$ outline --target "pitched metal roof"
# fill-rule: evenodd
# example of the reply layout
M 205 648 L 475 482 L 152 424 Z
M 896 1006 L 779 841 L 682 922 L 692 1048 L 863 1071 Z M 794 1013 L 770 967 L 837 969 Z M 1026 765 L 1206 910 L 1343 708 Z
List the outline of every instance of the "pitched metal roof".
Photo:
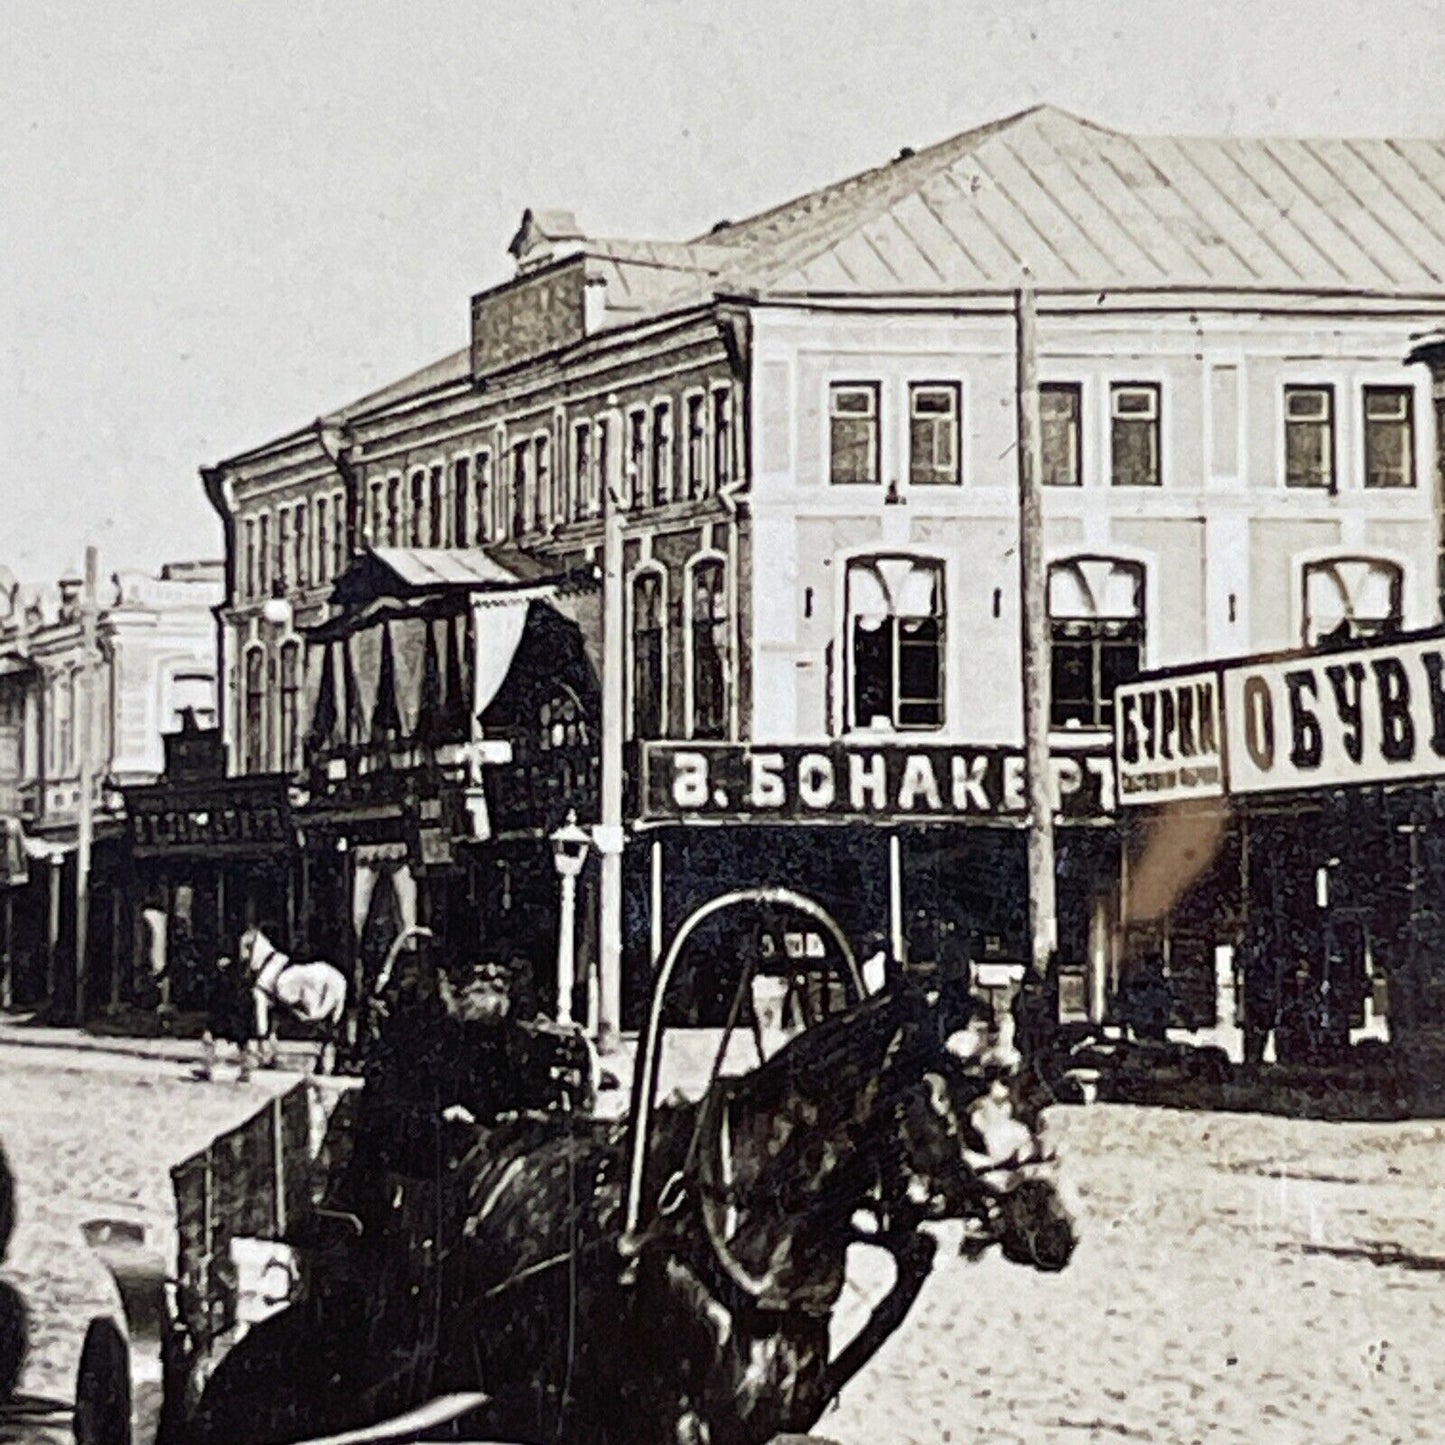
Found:
M 1004 289 L 1028 279 L 1040 288 L 1122 290 L 1208 289 L 1433 294 L 1445 291 L 1445 141 L 1138 137 L 1112 131 L 1050 107 L 1041 107 L 950 140 L 707 237 L 712 247 L 728 246 L 738 254 L 729 279 L 767 294 L 827 293 L 880 295 Z

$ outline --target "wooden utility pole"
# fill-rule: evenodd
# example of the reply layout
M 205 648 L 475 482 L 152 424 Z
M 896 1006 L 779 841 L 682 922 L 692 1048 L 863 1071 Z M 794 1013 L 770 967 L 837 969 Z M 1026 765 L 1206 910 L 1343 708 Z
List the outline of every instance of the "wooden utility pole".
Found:
M 95 546 L 86 547 L 84 579 L 80 610 L 80 660 L 76 726 L 80 769 L 75 907 L 75 1023 L 82 1026 L 86 1015 L 86 998 L 89 966 L 89 923 L 91 859 L 94 825 L 94 783 L 97 774 L 94 683 L 98 622 L 97 585 L 98 559 Z
M 1028 877 L 1031 959 L 1037 978 L 1046 978 L 1056 940 L 1055 866 L 1051 767 L 1049 748 L 1050 702 L 1050 657 L 1047 604 L 1047 574 L 1043 540 L 1042 435 L 1037 369 L 1037 302 L 1032 288 L 1016 291 L 1017 441 L 1019 496 L 1023 710 L 1028 808 Z

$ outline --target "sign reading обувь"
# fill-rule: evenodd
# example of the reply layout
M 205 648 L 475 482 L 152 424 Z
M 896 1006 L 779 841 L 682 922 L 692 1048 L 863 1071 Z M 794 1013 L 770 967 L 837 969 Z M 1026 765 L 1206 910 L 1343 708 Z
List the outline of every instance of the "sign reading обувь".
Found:
M 643 749 L 643 816 L 650 820 L 753 818 L 787 820 L 984 820 L 1022 816 L 1027 808 L 1024 760 L 1020 751 L 998 747 L 913 746 L 895 741 L 885 744 L 789 746 L 647 743 Z M 1115 803 L 1112 760 L 1103 749 L 1054 754 L 1052 765 L 1056 809 L 1063 818 L 1086 819 L 1113 814 Z

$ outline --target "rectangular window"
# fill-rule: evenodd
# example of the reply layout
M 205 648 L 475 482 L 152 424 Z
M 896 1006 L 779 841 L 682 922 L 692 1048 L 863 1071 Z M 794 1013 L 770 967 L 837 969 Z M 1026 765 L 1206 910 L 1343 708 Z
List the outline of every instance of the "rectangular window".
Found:
M 270 548 L 270 523 L 269 514 L 263 512 L 259 518 L 258 551 L 258 596 L 267 596 L 270 592 L 271 579 L 273 575 L 273 561 Z
M 648 420 L 646 411 L 636 410 L 629 415 L 628 472 L 625 488 L 625 505 L 629 507 L 641 506 L 648 493 L 646 481 L 647 447 L 647 430 Z
M 1081 386 L 1071 383 L 1045 383 L 1039 387 L 1042 439 L 1043 468 L 1042 485 L 1079 487 L 1082 483 L 1081 466 Z
M 1115 688 L 1137 676 L 1142 667 L 1143 625 L 1140 619 L 1078 618 L 1051 621 L 1051 725 L 1056 727 L 1110 728 L 1113 724 Z
M 960 387 L 955 383 L 928 383 L 909 385 L 910 428 L 909 433 L 909 481 L 913 485 L 959 484 L 961 478 L 960 451 Z
M 672 413 L 670 401 L 655 403 L 652 413 L 650 473 L 650 499 L 655 506 L 668 503 L 672 495 L 673 450 Z
M 692 737 L 700 739 L 721 739 L 727 734 L 727 684 L 728 630 L 725 569 L 722 560 L 706 559 L 692 569 L 690 600 L 691 639 L 689 688 L 691 711 L 690 724 Z
M 573 509 L 570 515 L 574 517 L 590 513 L 593 481 L 592 430 L 590 422 L 584 421 L 574 424 L 571 466 L 572 483 L 571 490 Z
M 586 497 L 586 509 L 589 516 L 599 515 L 602 509 L 605 492 L 609 484 L 611 434 L 609 418 L 600 417 L 595 421 L 594 461 Z
M 292 515 L 289 507 L 281 507 L 277 514 L 277 564 L 276 577 L 279 588 L 283 593 L 288 589 L 292 576 Z
M 533 519 L 535 528 L 540 531 L 546 529 L 549 523 L 557 520 L 554 498 L 552 494 L 552 475 L 550 463 L 550 439 L 545 436 L 536 436 L 533 443 Z
M 444 525 L 446 513 L 444 491 L 444 470 L 441 465 L 431 467 L 429 481 L 429 495 L 427 511 L 428 524 L 427 529 L 428 546 L 439 549 L 443 544 Z
M 1111 453 L 1113 486 L 1160 486 L 1160 389 L 1158 385 L 1129 383 L 1111 385 Z
M 392 476 L 387 483 L 387 498 L 385 534 L 385 541 L 388 546 L 401 546 L 403 536 L 401 518 L 401 481 L 399 476 Z
M 328 498 L 322 497 L 316 501 L 316 525 L 317 579 L 319 583 L 324 583 L 330 578 L 333 559 L 331 550 L 330 507 Z
M 309 586 L 311 578 L 309 539 L 307 524 L 307 505 L 303 502 L 296 505 L 294 543 L 296 582 L 300 588 Z
M 1365 487 L 1379 489 L 1408 488 L 1415 486 L 1413 426 L 1413 390 L 1407 387 L 1368 386 L 1364 390 L 1365 455 Z
M 426 502 L 426 473 L 419 468 L 411 474 L 409 485 L 409 515 L 406 535 L 412 548 L 421 548 L 425 543 L 424 520 Z
M 264 731 L 265 701 L 264 655 L 258 647 L 246 651 L 244 662 L 243 699 L 243 744 L 244 772 L 257 773 L 265 771 L 265 735 Z
M 1335 482 L 1333 428 L 1333 388 L 1328 386 L 1291 386 L 1284 387 L 1286 475 L 1286 486 L 1293 488 L 1317 488 L 1333 490 Z
M 380 479 L 371 481 L 369 492 L 370 497 L 367 534 L 371 546 L 383 545 L 384 536 L 385 514 L 384 483 Z
M 260 593 L 257 539 L 257 524 L 255 518 L 247 518 L 244 525 L 245 541 L 244 594 L 247 599 L 254 599 Z
M 881 730 L 920 730 L 941 728 L 944 717 L 944 652 L 945 618 L 942 566 L 936 562 L 900 556 L 860 559 L 849 564 L 847 576 L 848 641 L 850 676 L 850 725 L 855 728 Z
M 663 737 L 665 725 L 665 670 L 666 620 L 662 573 L 650 569 L 636 574 L 632 587 L 632 640 L 633 646 L 632 689 L 633 734 L 638 739 L 653 739 Z
M 876 383 L 835 383 L 830 386 L 830 481 L 835 484 L 877 484 L 880 480 L 879 431 L 879 390 Z
M 476 452 L 474 461 L 473 484 L 473 539 L 475 545 L 482 546 L 489 540 L 492 532 L 490 517 L 491 467 L 491 454 L 487 449 Z
M 529 458 L 530 444 L 525 442 L 514 443 L 512 462 L 512 517 L 511 532 L 514 537 L 520 537 L 528 531 L 532 506 L 530 497 L 529 470 Z
M 345 570 L 349 556 L 350 543 L 346 492 L 339 492 L 333 495 L 332 513 L 333 519 L 332 576 L 339 576 Z
M 468 546 L 470 531 L 468 525 L 468 508 L 471 499 L 470 476 L 470 458 L 462 457 L 454 460 L 452 482 L 452 512 L 451 545 L 459 548 Z
M 686 397 L 686 449 L 684 493 L 687 499 L 696 499 L 706 495 L 706 424 L 705 399 L 700 393 Z
M 730 388 L 718 388 L 712 394 L 712 473 L 711 480 L 713 490 L 721 490 L 731 485 L 734 478 L 734 453 L 732 393 Z
M 282 647 L 280 655 L 279 726 L 281 752 L 281 769 L 291 773 L 300 767 L 300 645 L 290 641 Z

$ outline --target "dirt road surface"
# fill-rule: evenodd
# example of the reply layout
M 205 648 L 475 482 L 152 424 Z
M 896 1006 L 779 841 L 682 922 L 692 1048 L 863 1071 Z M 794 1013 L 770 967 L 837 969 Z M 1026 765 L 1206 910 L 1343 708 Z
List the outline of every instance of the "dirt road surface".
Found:
M 976 1264 L 958 1259 L 946 1230 L 937 1267 L 910 1319 L 816 1428 L 844 1445 L 1062 1445 L 1217 1442 L 1278 1445 L 1438 1445 L 1445 1432 L 1445 1128 L 1436 1124 L 1344 1125 L 1244 1116 L 1098 1106 L 1060 1111 L 1052 1123 L 1087 1215 L 1076 1261 L 1060 1276 L 1039 1276 L 991 1255 Z M 174 1249 L 168 1167 L 256 1108 L 288 1079 L 272 1075 L 248 1086 L 191 1083 L 180 1066 L 0 1047 L 0 1134 L 16 1174 L 19 1220 L 3 1275 L 24 1296 L 33 1320 L 22 1389 L 57 1397 L 71 1390 L 83 1324 L 112 1301 L 107 1281 L 80 1242 L 79 1224 L 100 1215 L 136 1218 L 152 1230 L 163 1253 Z M 858 1278 L 879 1282 L 866 1258 Z

